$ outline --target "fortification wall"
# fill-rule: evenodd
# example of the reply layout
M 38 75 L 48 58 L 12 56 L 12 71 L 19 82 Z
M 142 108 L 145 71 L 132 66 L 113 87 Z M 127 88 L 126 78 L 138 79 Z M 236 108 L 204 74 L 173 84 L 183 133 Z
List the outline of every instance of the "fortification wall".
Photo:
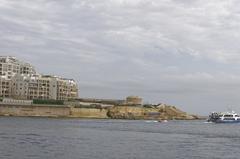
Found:
M 19 116 L 35 116 L 52 117 L 68 117 L 70 114 L 70 108 L 65 106 L 46 106 L 32 105 L 28 106 L 24 105 L 0 105 L 0 115 Z
M 89 118 L 104 118 L 102 119 L 108 118 L 107 114 L 108 110 L 107 109 L 103 109 L 89 108 L 71 108 L 71 117 Z

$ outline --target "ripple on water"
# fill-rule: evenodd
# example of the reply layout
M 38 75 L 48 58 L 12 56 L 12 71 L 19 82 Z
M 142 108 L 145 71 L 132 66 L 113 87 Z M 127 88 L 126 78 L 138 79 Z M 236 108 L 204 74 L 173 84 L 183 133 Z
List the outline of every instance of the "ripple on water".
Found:
M 225 159 L 237 159 L 240 154 L 238 148 L 240 145 L 240 127 L 236 125 L 228 125 L 206 124 L 202 121 L 172 121 L 163 124 L 155 122 L 135 121 L 101 120 L 83 120 L 73 119 L 69 120 L 40 118 L 41 119 L 21 118 L 5 118 L 0 121 L 0 158 L 9 159 L 21 158 L 28 159 L 36 158 L 37 159 L 47 158 L 52 159 L 64 159 L 68 158 L 75 159 L 86 159 L 99 158 L 110 159 L 114 158 L 121 159 L 131 158 L 144 159 L 146 158 L 151 159 L 193 158 L 202 159 L 214 158 Z

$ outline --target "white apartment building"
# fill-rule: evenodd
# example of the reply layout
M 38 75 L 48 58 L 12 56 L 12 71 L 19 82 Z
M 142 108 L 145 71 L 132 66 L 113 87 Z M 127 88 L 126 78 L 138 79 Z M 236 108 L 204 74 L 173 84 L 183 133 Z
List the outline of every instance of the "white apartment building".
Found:
M 57 99 L 62 100 L 66 99 L 64 98 L 71 99 L 78 97 L 78 90 L 77 83 L 72 79 L 68 79 L 58 78 L 57 81 Z
M 40 75 L 33 76 L 21 75 L 17 75 L 13 80 L 13 84 L 12 89 L 15 90 L 11 93 L 15 99 L 51 99 L 60 100 L 73 99 L 78 97 L 78 88 L 77 84 L 74 80 L 68 79 L 63 79 L 59 77 L 54 76 Z
M 5 78 L 6 79 L 10 79 L 16 75 L 17 74 L 24 74 L 31 75 L 36 74 L 35 68 L 31 65 L 29 63 L 23 62 L 19 60 L 14 57 L 10 56 L 0 56 L 0 76 Z
M 11 97 L 13 92 L 12 88 L 13 82 L 13 78 L 18 74 L 36 74 L 36 72 L 33 66 L 27 63 L 23 62 L 19 60 L 14 57 L 8 56 L 0 56 L 0 96 L 7 97 Z
M 0 98 L 1 96 L 4 97 L 8 97 L 6 98 L 11 97 L 12 91 L 11 87 L 12 85 L 12 81 L 8 79 L 0 77 Z
M 65 79 L 58 77 L 54 76 L 50 76 L 37 74 L 33 66 L 27 63 L 22 62 L 18 60 L 14 57 L 10 57 L 6 56 L 7 57 L 0 56 L 0 96 L 5 97 L 10 97 L 16 99 L 49 99 L 62 100 L 73 99 L 78 97 L 78 88 L 77 84 L 74 80 L 70 79 Z

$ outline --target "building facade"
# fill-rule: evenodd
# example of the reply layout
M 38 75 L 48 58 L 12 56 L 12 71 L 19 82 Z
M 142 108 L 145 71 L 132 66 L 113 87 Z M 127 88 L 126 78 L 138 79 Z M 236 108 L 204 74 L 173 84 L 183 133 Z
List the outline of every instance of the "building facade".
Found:
M 37 74 L 33 66 L 27 63 L 22 62 L 18 60 L 14 57 L 5 57 L 1 56 L 0 59 L 0 96 L 9 98 L 20 99 L 45 99 L 64 100 L 78 98 L 78 88 L 77 84 L 74 80 L 70 79 L 66 79 L 55 76 L 43 75 Z
M 8 79 L 0 77 L 0 98 L 2 96 L 3 97 L 7 97 L 7 98 L 11 97 L 12 93 L 12 81 Z
M 14 57 L 8 56 L 0 56 L 0 76 L 3 77 L 7 79 L 11 79 L 17 74 L 22 74 L 31 75 L 36 74 L 35 68 L 30 64 L 25 62 L 23 62 Z

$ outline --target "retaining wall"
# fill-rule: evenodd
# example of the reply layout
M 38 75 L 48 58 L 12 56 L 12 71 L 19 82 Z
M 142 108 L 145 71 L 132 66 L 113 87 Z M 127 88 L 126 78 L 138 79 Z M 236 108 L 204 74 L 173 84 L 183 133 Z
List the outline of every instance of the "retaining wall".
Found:
M 35 116 L 52 117 L 69 117 L 70 113 L 70 107 L 64 106 L 52 106 L 28 105 L 29 106 L 21 105 L 0 105 L 0 115 L 13 116 Z
M 103 109 L 89 108 L 71 108 L 71 116 L 74 117 L 89 118 L 104 118 L 102 119 L 108 118 L 107 115 L 108 110 L 107 109 Z

